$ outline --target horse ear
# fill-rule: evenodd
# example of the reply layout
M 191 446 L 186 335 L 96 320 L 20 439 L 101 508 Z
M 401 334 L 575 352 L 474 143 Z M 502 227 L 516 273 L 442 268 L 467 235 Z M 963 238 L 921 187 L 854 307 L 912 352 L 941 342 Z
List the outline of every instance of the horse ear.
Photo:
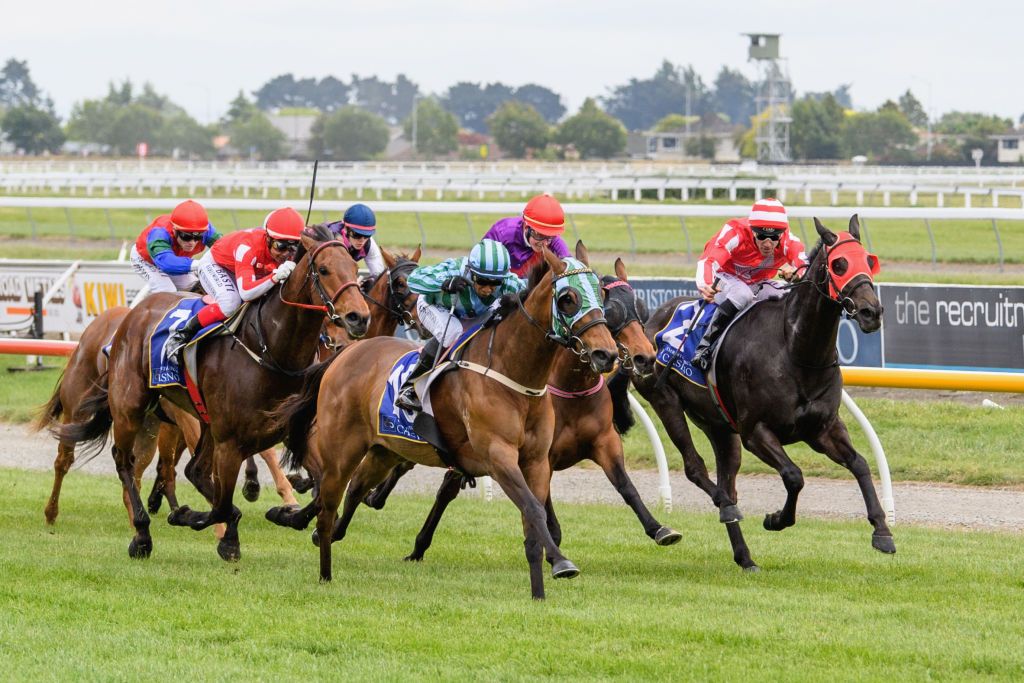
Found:
M 422 254 L 422 245 L 419 245 L 416 250 L 409 258 L 411 261 L 418 262 Z
M 542 249 L 543 256 L 553 274 L 560 274 L 566 270 L 567 264 L 555 254 L 545 245 Z
M 819 218 L 814 217 L 815 228 L 819 235 L 825 243 L 830 246 L 837 240 L 836 235 L 820 222 Z
M 620 258 L 616 258 L 614 265 L 614 271 L 616 275 L 621 281 L 626 282 L 627 278 L 626 270 L 624 264 Z
M 588 252 L 582 240 L 578 240 L 575 247 L 575 254 L 576 258 L 585 264 L 589 266 L 589 257 Z
M 860 230 L 859 215 L 855 213 L 851 218 L 849 224 L 849 231 L 852 236 L 860 242 Z
M 390 269 L 395 267 L 397 264 L 397 260 L 388 251 L 381 248 L 381 254 L 386 266 Z

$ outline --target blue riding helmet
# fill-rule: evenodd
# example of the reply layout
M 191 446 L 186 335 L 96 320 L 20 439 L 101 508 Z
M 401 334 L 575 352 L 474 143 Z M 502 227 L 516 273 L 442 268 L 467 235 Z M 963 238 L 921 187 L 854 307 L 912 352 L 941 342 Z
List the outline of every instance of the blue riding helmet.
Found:
M 366 205 L 361 203 L 357 203 L 349 207 L 344 214 L 343 219 L 344 226 L 353 232 L 359 235 L 370 237 L 375 234 L 376 224 L 376 220 L 374 212 Z

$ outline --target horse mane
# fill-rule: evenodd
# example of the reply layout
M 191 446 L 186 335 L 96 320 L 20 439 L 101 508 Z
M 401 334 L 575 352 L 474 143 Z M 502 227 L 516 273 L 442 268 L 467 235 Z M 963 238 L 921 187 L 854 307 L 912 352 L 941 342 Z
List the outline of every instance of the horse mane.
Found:
M 530 268 L 526 275 L 527 287 L 518 293 L 511 293 L 503 295 L 498 306 L 493 314 L 484 325 L 489 326 L 497 323 L 504 319 L 521 305 L 549 271 L 547 263 L 543 261 Z

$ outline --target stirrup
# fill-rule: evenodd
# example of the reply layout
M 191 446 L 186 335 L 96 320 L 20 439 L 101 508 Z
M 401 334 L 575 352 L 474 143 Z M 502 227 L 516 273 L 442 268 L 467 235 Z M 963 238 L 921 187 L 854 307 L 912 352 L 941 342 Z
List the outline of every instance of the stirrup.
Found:
M 411 411 L 422 411 L 423 409 L 421 402 L 416 394 L 414 387 L 410 386 L 402 389 L 396 397 L 395 402 L 396 407 Z

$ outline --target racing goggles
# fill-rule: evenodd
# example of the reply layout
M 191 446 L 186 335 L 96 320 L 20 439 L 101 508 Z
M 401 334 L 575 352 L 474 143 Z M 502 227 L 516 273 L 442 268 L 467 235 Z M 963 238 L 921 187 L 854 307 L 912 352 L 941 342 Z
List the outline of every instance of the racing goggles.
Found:
M 203 240 L 206 233 L 205 231 L 201 232 L 189 232 L 177 231 L 176 233 L 179 239 L 184 242 L 194 242 Z
M 286 252 L 293 253 L 297 251 L 300 242 L 296 240 L 284 240 L 274 239 L 270 241 L 270 246 L 275 250 L 282 252 Z
M 492 287 L 496 288 L 502 285 L 504 281 L 504 278 L 492 278 L 479 275 L 475 273 L 472 273 L 472 279 L 474 283 L 482 287 Z
M 775 242 L 780 241 L 783 232 L 781 229 L 765 228 L 752 228 L 752 232 L 757 240 L 771 240 Z
M 544 235 L 536 231 L 531 227 L 527 226 L 526 233 L 528 239 L 536 240 L 543 243 L 551 243 L 555 237 L 553 236 Z

